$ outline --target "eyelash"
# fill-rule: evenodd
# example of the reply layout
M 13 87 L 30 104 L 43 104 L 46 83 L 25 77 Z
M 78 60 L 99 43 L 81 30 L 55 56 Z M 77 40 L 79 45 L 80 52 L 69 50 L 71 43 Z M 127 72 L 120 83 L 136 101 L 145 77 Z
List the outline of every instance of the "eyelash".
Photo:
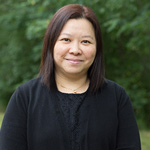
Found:
M 88 44 L 86 43 L 90 44 L 91 42 L 87 40 L 84 40 L 80 43 Z M 72 41 L 68 38 L 63 38 L 62 41 L 68 42 Z
M 82 43 L 84 42 L 85 43 L 89 43 L 90 45 L 91 42 L 87 40 L 83 40 Z
M 67 38 L 64 38 L 61 40 L 66 42 L 71 41 L 71 40 Z

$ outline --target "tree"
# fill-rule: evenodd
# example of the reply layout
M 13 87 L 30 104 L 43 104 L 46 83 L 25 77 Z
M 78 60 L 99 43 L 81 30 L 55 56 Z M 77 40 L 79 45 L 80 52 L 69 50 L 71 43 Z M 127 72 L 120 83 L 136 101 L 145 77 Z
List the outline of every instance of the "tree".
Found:
M 58 9 L 64 5 L 72 3 L 78 3 L 86 5 L 93 9 L 99 19 L 103 36 L 105 57 L 106 73 L 106 77 L 115 81 L 124 87 L 131 98 L 132 102 L 137 118 L 149 122 L 150 114 L 150 96 L 149 92 L 150 88 L 150 82 L 149 78 L 150 68 L 150 48 L 149 44 L 150 38 L 149 36 L 150 30 L 149 26 L 150 22 L 149 18 L 150 14 L 150 5 L 148 0 L 107 0 L 103 1 L 97 0 L 88 1 L 82 0 L 79 1 L 75 0 L 71 0 L 67 1 L 63 0 L 58 3 L 54 0 L 48 1 L 50 0 L 27 0 L 29 1 L 21 0 L 17 1 L 13 0 L 0 0 L 1 4 L 0 9 L 0 21 L 1 23 L 0 28 L 1 32 L 0 37 L 0 78 L 0 102 L 6 105 L 15 89 L 21 84 L 37 76 L 39 69 L 43 38 L 47 26 L 53 15 Z

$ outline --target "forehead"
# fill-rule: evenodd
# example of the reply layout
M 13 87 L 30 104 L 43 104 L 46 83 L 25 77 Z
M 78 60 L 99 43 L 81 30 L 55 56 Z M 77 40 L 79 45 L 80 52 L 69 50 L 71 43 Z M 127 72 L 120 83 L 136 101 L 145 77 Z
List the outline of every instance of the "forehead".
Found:
M 65 24 L 61 31 L 61 33 L 68 31 L 67 32 L 71 31 L 70 32 L 76 31 L 75 32 L 77 31 L 84 32 L 92 34 L 94 33 L 94 28 L 92 24 L 89 20 L 82 18 L 78 19 L 69 19 Z

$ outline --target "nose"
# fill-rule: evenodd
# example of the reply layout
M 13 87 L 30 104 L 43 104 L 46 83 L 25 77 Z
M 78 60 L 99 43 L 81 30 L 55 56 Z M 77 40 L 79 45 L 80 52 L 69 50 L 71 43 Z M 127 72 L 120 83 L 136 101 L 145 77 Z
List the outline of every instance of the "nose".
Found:
M 75 43 L 72 43 L 70 48 L 69 53 L 75 55 L 80 55 L 81 54 L 81 50 L 78 42 L 73 42 Z

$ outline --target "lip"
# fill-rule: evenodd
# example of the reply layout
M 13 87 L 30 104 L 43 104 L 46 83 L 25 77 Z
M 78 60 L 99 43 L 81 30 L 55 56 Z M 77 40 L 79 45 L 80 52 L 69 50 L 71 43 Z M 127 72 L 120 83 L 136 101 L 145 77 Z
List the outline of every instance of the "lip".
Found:
M 83 62 L 83 60 L 77 59 L 66 59 L 69 63 L 74 64 L 78 64 L 82 62 Z

